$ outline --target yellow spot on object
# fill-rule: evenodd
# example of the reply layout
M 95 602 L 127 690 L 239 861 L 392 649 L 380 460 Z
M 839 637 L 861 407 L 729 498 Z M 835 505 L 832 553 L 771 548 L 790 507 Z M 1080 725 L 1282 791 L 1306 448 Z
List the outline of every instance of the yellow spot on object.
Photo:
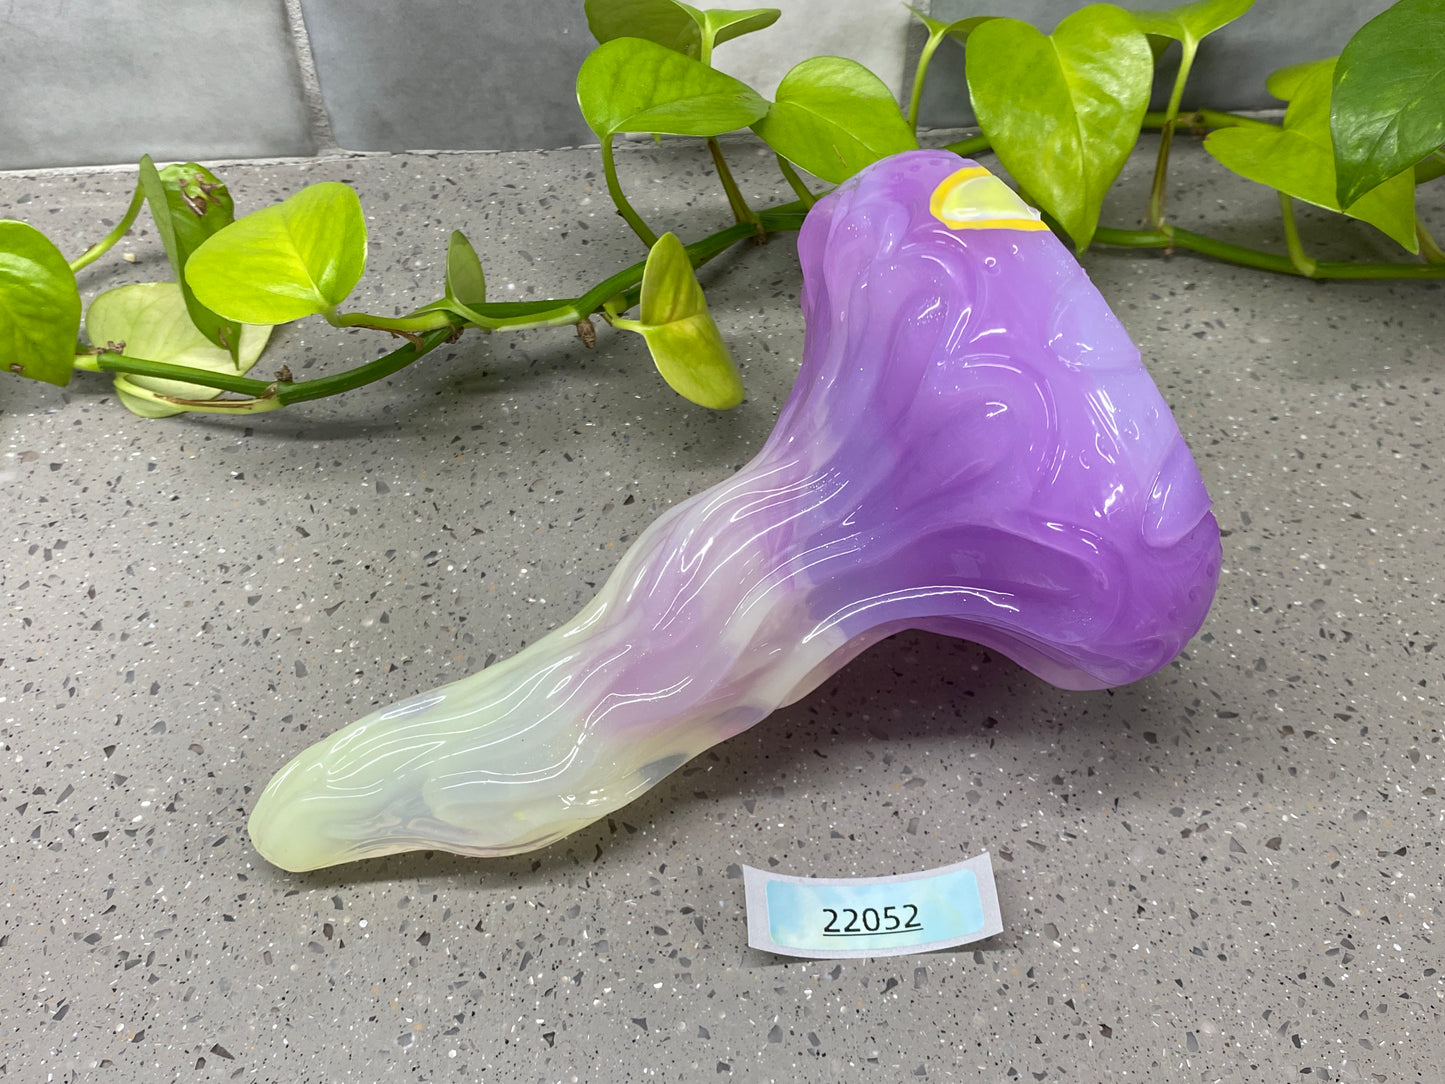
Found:
M 956 171 L 935 188 L 930 199 L 930 212 L 950 229 L 999 229 L 1040 230 L 1047 229 L 1037 210 L 1028 206 L 1008 185 L 982 166 L 969 166 Z

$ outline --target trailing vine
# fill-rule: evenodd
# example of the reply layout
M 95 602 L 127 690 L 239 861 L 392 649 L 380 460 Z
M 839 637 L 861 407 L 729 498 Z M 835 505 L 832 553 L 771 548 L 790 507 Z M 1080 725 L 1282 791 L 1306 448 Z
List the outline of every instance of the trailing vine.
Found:
M 0 363 L 19 376 L 65 386 L 76 370 L 111 375 L 122 404 L 151 418 L 185 412 L 258 413 L 359 388 L 402 369 L 466 332 L 573 326 L 586 344 L 595 341 L 595 319 L 643 336 L 662 378 L 690 400 L 721 410 L 742 401 L 743 385 L 696 281 L 695 270 L 735 245 L 798 229 L 815 199 L 875 160 L 918 146 L 918 105 L 931 60 L 948 40 L 965 45 L 967 87 L 981 133 L 947 147 L 968 156 L 992 152 L 1052 228 L 1082 253 L 1092 243 L 1190 252 L 1264 271 L 1320 279 L 1445 279 L 1445 254 L 1415 211 L 1415 190 L 1445 173 L 1445 0 L 1400 0 L 1357 32 L 1339 56 L 1287 67 L 1269 76 L 1268 89 L 1287 106 L 1279 123 L 1183 104 L 1200 41 L 1247 13 L 1254 0 L 1199 0 L 1165 11 L 1130 12 L 1106 3 L 1080 8 L 1047 34 L 1017 19 L 981 14 L 947 24 L 915 11 L 928 33 L 902 109 L 882 80 L 855 60 L 811 57 L 787 72 L 771 101 L 711 65 L 716 47 L 774 26 L 778 9 L 702 10 L 676 0 L 585 0 L 589 24 L 599 43 L 578 72 L 577 97 L 583 116 L 596 134 L 608 193 L 648 253 L 578 296 L 526 302 L 488 301 L 485 276 L 472 244 L 460 231 L 450 236 L 442 297 L 397 318 L 342 307 L 366 269 L 367 237 L 360 201 L 347 185 L 325 181 L 238 219 L 226 183 L 202 165 L 140 163 L 135 193 L 117 226 L 70 261 L 33 224 L 0 220 Z M 704 139 L 734 225 L 687 242 L 646 222 L 628 199 L 613 144 L 628 132 Z M 1181 131 L 1207 132 L 1203 146 L 1224 168 L 1277 191 L 1286 251 L 1270 253 L 1176 226 L 1165 202 L 1173 139 Z M 400 336 L 404 344 L 341 373 L 296 382 L 284 362 L 272 381 L 250 376 L 275 325 L 308 317 Z M 164 245 L 175 281 L 124 286 L 101 293 L 84 314 L 77 275 L 108 252 L 131 227 L 148 208 Z M 1405 258 L 1386 263 L 1324 262 L 1306 253 L 1293 217 L 1297 200 L 1367 223 L 1398 243 Z M 754 209 L 733 175 L 717 137 L 748 128 L 771 149 L 794 201 Z M 1145 129 L 1160 132 L 1154 175 L 1140 228 L 1100 225 L 1103 200 Z M 1177 42 L 1180 62 L 1165 111 L 1146 109 L 1157 63 Z

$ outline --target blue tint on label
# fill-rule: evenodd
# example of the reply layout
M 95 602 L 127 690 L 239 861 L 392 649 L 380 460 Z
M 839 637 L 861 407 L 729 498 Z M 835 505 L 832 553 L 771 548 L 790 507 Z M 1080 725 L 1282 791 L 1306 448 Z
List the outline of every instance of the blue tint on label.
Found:
M 914 953 L 971 942 L 1002 931 L 989 855 L 984 854 L 965 862 L 935 870 L 890 877 L 854 879 L 818 879 L 790 877 L 745 867 L 750 945 L 770 951 L 814 958 L 857 957 Z

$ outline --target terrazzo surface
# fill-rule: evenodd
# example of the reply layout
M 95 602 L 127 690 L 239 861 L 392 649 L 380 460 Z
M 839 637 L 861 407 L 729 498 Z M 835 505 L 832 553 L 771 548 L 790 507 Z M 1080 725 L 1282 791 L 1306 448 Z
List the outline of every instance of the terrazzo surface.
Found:
M 0 617 L 0 1076 L 17 1081 L 1054 1081 L 1436 1081 L 1445 1050 L 1442 686 L 1442 290 L 1437 284 L 1311 284 L 1153 252 L 1091 251 L 1085 265 L 1135 338 L 1197 456 L 1225 532 L 1225 570 L 1211 618 L 1180 659 L 1151 679 L 1103 693 L 1063 693 L 969 643 L 905 633 L 871 650 L 799 703 L 698 758 L 629 807 L 542 852 L 494 861 L 415 853 L 299 876 L 273 869 L 251 850 L 244 820 L 262 784 L 294 752 L 372 708 L 505 658 L 573 614 L 658 512 L 737 469 L 765 439 L 796 370 L 803 340 L 792 241 L 728 256 L 703 275 L 712 307 L 748 381 L 749 401 L 726 415 L 687 406 L 657 380 L 639 341 L 604 329 L 590 352 L 567 330 L 465 339 L 364 392 L 260 417 L 142 421 L 122 410 L 103 378 L 79 376 L 66 391 L 7 379 L 3 388 L 4 617 Z M 396 313 L 439 295 L 447 234 L 463 228 L 481 252 L 493 298 L 570 296 L 639 255 L 603 191 L 595 150 L 371 158 L 223 167 L 243 211 L 325 178 L 355 184 L 371 219 L 371 263 L 353 307 Z M 894 874 L 947 864 L 986 850 L 994 856 L 1004 933 L 978 945 L 920 956 L 821 962 L 787 960 L 747 948 L 742 865 L 819 877 Z M 125 209 L 133 173 L 0 174 L 0 216 L 31 220 L 74 255 Z M 726 212 L 697 150 L 630 145 L 622 173 L 648 219 L 696 237 Z M 1178 222 L 1268 245 L 1278 242 L 1275 201 L 1181 147 L 1170 197 Z M 300 380 L 376 355 L 385 344 L 309 322 L 280 330 L 262 368 L 287 364 Z M 81 277 L 85 292 L 166 276 L 161 242 L 145 228 Z M 1385 253 L 1366 228 L 1304 217 L 1305 240 L 1324 256 Z M 1141 152 L 1105 221 L 1132 225 L 1151 166 Z M 767 159 L 735 149 L 744 185 L 758 202 L 777 197 Z

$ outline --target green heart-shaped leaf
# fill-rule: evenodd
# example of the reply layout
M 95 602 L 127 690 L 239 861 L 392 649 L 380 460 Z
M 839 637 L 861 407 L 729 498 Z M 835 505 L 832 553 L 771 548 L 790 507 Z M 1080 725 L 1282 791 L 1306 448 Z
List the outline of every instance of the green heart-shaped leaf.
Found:
M 449 240 L 446 262 L 445 298 L 422 309 L 437 308 L 454 313 L 481 326 L 487 326 L 490 322 L 472 308 L 485 303 L 486 287 L 482 265 L 472 245 L 461 231 L 453 231 Z
M 973 29 L 979 25 L 996 17 L 995 16 L 983 15 L 967 17 L 947 23 L 936 19 L 911 5 L 905 5 L 925 26 L 931 38 L 954 37 L 961 42 L 966 42 Z
M 1003 164 L 1035 201 L 1061 225 L 1082 251 L 1095 232 L 1103 199 L 1136 142 L 1153 80 L 1152 54 L 1146 38 L 1128 13 L 1110 4 L 1094 4 L 1065 18 L 1049 37 L 1020 20 L 999 17 L 977 26 L 970 35 L 965 72 L 978 120 Z
M 1240 175 L 1304 201 L 1334 211 L 1342 211 L 1337 196 L 1329 118 L 1329 107 L 1334 61 L 1316 63 L 1299 80 L 1282 87 L 1293 95 L 1281 128 L 1269 130 L 1255 126 L 1218 129 L 1208 135 L 1205 147 L 1222 164 Z M 1415 223 L 1413 170 L 1407 167 L 1342 210 L 1348 216 L 1373 224 L 1412 253 L 1418 251 Z
M 861 63 L 848 59 L 824 56 L 807 59 L 788 71 L 766 116 L 752 126 L 755 132 L 784 158 L 826 181 L 839 183 L 869 164 L 891 154 L 918 147 L 917 140 L 887 86 Z
M 1201 39 L 1239 18 L 1253 6 L 1255 0 L 1196 0 L 1168 10 L 1140 10 L 1131 13 L 1141 29 L 1146 33 L 1179 41 L 1191 50 Z
M 234 358 L 239 344 L 240 324 L 223 318 L 198 301 L 184 280 L 185 268 L 191 255 L 209 238 L 234 220 L 234 204 L 224 184 L 211 172 L 198 164 L 172 165 L 158 171 L 148 155 L 140 161 L 140 182 L 177 281 L 181 287 L 191 319 L 209 341 L 228 350 Z
M 1445 0 L 1400 0 L 1364 25 L 1345 46 L 1335 70 L 1330 122 L 1335 150 L 1338 201 L 1347 205 L 1403 169 L 1410 167 L 1445 142 Z
M 71 378 L 81 318 L 81 301 L 75 277 L 62 253 L 42 233 L 24 222 L 0 219 L 0 366 L 18 375 L 65 387 Z
M 673 0 L 586 0 L 584 8 L 590 30 L 599 43 L 626 37 L 645 39 L 695 59 L 700 55 L 701 31 L 699 24 L 684 7 Z
M 485 278 L 480 261 L 472 245 L 461 231 L 453 231 L 449 239 L 446 262 L 444 297 L 420 307 L 415 312 L 440 311 L 453 313 L 479 326 L 485 327 L 492 326 L 492 322 L 480 314 L 472 306 L 485 304 Z
M 268 326 L 241 325 L 237 340 L 237 357 L 209 342 L 191 321 L 182 291 L 175 282 L 159 282 L 123 286 L 104 292 L 94 300 L 86 314 L 87 337 L 95 344 L 123 343 L 126 356 L 221 373 L 245 373 L 256 363 L 273 330 Z M 193 383 L 138 375 L 118 374 L 114 383 L 123 405 L 140 416 L 156 418 L 182 413 L 186 409 L 163 401 L 158 396 L 210 400 L 221 394 L 217 389 Z
M 684 246 L 671 232 L 662 235 L 650 251 L 642 283 L 638 320 L 613 318 L 613 326 L 642 334 L 661 376 L 676 392 L 691 401 L 713 409 L 729 409 L 742 401 L 744 390 L 740 374 L 709 311 Z
M 624 37 L 646 39 L 697 60 L 714 46 L 747 33 L 763 29 L 775 22 L 781 13 L 778 9 L 766 8 L 739 10 L 714 9 L 702 10 L 674 0 L 587 0 L 584 6 L 590 30 L 600 43 Z M 709 47 L 703 50 L 704 39 Z
M 622 131 L 711 137 L 747 126 L 767 113 L 767 101 L 743 83 L 704 64 L 658 44 L 638 38 L 619 38 L 603 43 L 584 60 L 577 79 L 577 97 L 585 120 L 603 142 Z
M 1283 101 L 1290 102 L 1297 96 L 1301 87 L 1309 77 L 1325 67 L 1332 70 L 1338 58 L 1328 58 L 1299 62 L 1274 71 L 1266 78 L 1266 87 L 1270 94 Z
M 782 12 L 777 8 L 734 9 L 698 9 L 679 2 L 679 6 L 683 8 L 700 27 L 701 35 L 709 53 L 712 47 L 746 34 L 764 29 L 777 21 Z
M 445 290 L 449 298 L 468 306 L 483 304 L 485 300 L 486 285 L 482 266 L 473 246 L 461 231 L 453 231 L 449 240 L 446 261 Z
M 355 286 L 364 270 L 367 247 L 365 218 L 354 190 L 338 182 L 323 182 L 309 186 L 279 204 L 253 212 L 212 236 L 194 252 L 186 266 L 186 280 L 202 304 L 226 317 L 246 323 L 273 325 L 315 314 L 330 314 Z

